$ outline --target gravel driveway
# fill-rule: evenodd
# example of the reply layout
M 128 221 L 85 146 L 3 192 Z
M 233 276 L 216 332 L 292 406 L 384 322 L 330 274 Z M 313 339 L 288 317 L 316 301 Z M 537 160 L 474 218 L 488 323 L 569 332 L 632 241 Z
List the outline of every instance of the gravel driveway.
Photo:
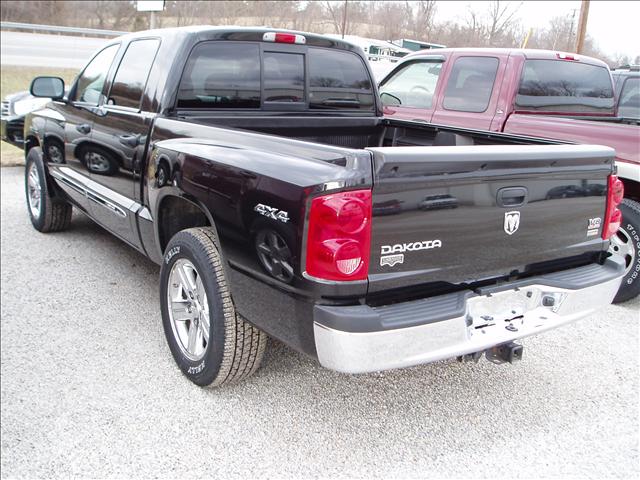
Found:
M 158 303 L 158 267 L 81 215 L 76 215 L 68 232 L 46 235 L 35 232 L 28 221 L 22 188 L 22 168 L 2 168 L 1 172 L 1 477 L 226 477 L 476 477 L 637 478 L 639 474 L 639 301 L 610 307 L 576 324 L 525 341 L 524 360 L 515 366 L 448 362 L 366 376 L 350 376 L 326 371 L 314 361 L 272 341 L 263 366 L 250 381 L 220 390 L 199 389 L 184 378 L 175 365 L 163 336 Z

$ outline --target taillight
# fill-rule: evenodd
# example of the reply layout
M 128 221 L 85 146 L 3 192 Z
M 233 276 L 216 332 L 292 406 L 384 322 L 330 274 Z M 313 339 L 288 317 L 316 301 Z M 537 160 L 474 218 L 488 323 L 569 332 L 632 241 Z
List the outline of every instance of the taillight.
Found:
M 306 273 L 320 279 L 338 281 L 365 280 L 368 274 L 370 248 L 372 203 L 371 190 L 357 190 L 326 195 L 312 199 L 310 208 L 306 258 Z
M 279 43 L 304 44 L 306 43 L 306 37 L 302 35 L 278 32 L 267 32 L 263 34 L 263 41 Z
M 602 232 L 602 238 L 607 241 L 611 236 L 615 234 L 620 227 L 622 216 L 621 211 L 616 207 L 623 201 L 624 193 L 624 186 L 622 181 L 615 175 L 610 175 L 608 178 L 607 203 L 604 224 Z

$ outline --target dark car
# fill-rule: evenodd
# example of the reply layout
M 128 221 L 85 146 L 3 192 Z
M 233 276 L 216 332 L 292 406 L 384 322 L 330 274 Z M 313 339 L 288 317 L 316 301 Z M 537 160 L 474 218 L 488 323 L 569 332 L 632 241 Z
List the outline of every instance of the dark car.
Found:
M 431 210 L 453 208 L 458 208 L 458 200 L 454 197 L 450 195 L 446 194 L 441 195 L 435 195 L 426 197 L 423 201 L 419 203 L 418 208 L 421 210 Z
M 624 121 L 637 123 L 640 122 L 640 65 L 631 65 L 633 66 L 619 67 L 611 72 L 614 82 L 618 106 L 618 114 Z
M 169 349 L 182 372 L 197 385 L 224 385 L 251 375 L 260 364 L 269 334 L 337 372 L 360 373 L 403 367 L 456 357 L 477 358 L 484 353 L 494 362 L 517 361 L 523 349 L 513 341 L 572 322 L 611 302 L 618 290 L 625 269 L 620 261 L 606 253 L 610 237 L 618 228 L 621 185 L 613 173 L 613 149 L 591 145 L 558 145 L 546 140 L 384 118 L 377 90 L 363 51 L 343 40 L 300 32 L 250 28 L 201 26 L 138 32 L 111 40 L 90 61 L 65 96 L 61 79 L 39 76 L 32 84 L 32 94 L 53 98 L 46 108 L 29 113 L 25 120 L 25 187 L 29 218 L 41 233 L 68 229 L 75 208 L 160 266 L 160 312 Z M 560 178 L 572 183 L 598 183 L 608 190 L 607 197 L 591 196 L 551 205 L 528 199 Z M 443 216 L 405 209 L 397 213 L 399 200 L 436 197 L 444 191 L 461 200 L 458 208 Z M 97 160 L 91 169 L 85 152 L 107 152 L 119 163 Z M 464 135 L 464 147 L 445 143 Z M 134 298 L 149 292 L 121 292 Z

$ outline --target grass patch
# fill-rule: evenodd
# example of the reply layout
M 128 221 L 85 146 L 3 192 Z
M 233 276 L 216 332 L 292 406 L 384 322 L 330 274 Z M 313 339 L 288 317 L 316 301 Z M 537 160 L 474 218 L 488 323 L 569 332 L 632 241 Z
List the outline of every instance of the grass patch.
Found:
M 4 167 L 11 166 L 15 166 L 24 165 L 24 154 L 23 150 L 13 146 L 7 143 L 2 141 L 0 144 L 0 166 Z
M 9 66 L 3 65 L 0 77 L 0 98 L 4 98 L 7 95 L 21 91 L 28 90 L 32 79 L 37 76 L 57 76 L 64 79 L 66 88 L 70 85 L 77 74 L 80 71 L 76 69 L 59 69 L 47 67 L 35 67 Z

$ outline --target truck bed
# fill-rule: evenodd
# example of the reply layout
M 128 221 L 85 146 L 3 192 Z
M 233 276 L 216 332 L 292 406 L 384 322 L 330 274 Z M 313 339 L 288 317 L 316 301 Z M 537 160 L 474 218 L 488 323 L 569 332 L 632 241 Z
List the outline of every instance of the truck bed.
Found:
M 239 180 L 242 198 L 220 191 L 220 180 L 207 187 L 224 236 L 237 240 L 252 231 L 254 198 L 287 190 L 290 203 L 274 197 L 272 206 L 289 213 L 292 222 L 282 228 L 305 225 L 304 212 L 292 212 L 310 189 L 321 190 L 373 186 L 373 225 L 368 292 L 435 284 L 455 289 L 457 285 L 526 274 L 541 265 L 569 258 L 572 265 L 592 262 L 605 248 L 599 234 L 586 231 L 590 219 L 604 217 L 606 181 L 612 169 L 613 151 L 605 147 L 554 145 L 537 139 L 390 120 L 363 118 L 342 118 L 240 117 L 193 117 L 186 120 L 158 120 L 155 130 L 159 148 L 189 155 L 189 165 L 197 165 L 197 156 L 213 178 L 228 177 L 232 169 Z M 382 247 L 436 239 L 443 244 L 435 250 L 406 253 L 402 264 L 381 265 Z M 507 209 L 521 212 L 522 227 L 513 235 L 506 235 L 503 226 Z M 254 258 L 243 253 L 232 260 L 250 271 L 262 272 Z M 304 247 L 300 231 L 287 231 L 297 258 L 301 258 Z M 292 284 L 304 283 L 304 265 L 296 264 L 297 275 Z M 502 191 L 517 197 L 503 199 L 508 204 L 498 205 L 497 193 Z M 172 132 L 172 139 L 163 140 L 162 131 Z

